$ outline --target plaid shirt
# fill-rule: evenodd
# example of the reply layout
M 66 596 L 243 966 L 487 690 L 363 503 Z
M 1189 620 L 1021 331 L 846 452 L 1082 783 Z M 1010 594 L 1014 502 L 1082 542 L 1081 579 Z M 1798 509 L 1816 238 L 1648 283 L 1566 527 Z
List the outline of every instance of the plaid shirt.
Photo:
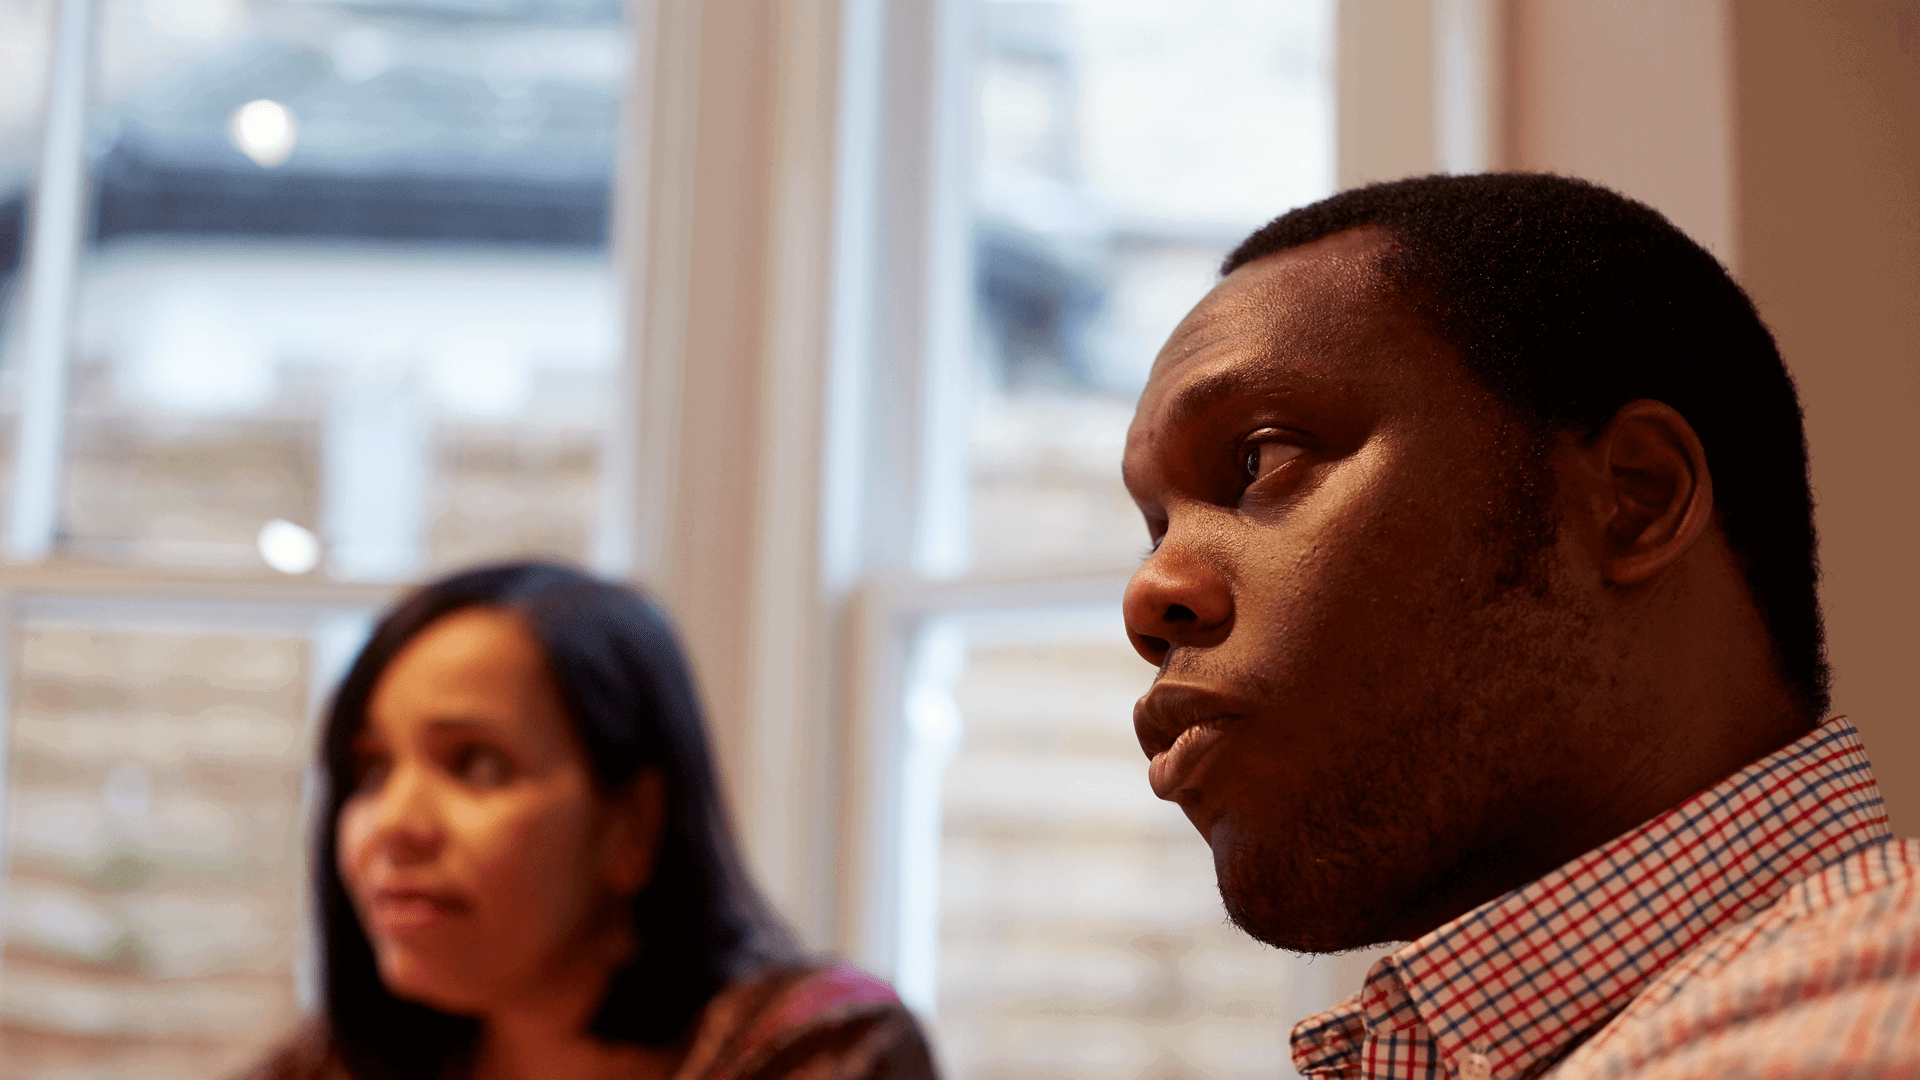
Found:
M 1882 801 L 1854 727 L 1838 718 L 1635 830 L 1423 936 L 1374 965 L 1360 994 L 1295 1026 L 1292 1037 L 1294 1067 L 1315 1078 L 1528 1080 L 1558 1066 L 1557 1078 L 1920 1074 L 1920 841 L 1891 841 Z

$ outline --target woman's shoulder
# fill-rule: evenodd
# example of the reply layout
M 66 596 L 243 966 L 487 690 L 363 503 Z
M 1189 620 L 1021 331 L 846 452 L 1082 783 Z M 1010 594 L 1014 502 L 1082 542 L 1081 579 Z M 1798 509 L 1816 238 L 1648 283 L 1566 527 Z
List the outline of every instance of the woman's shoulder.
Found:
M 932 1080 L 934 1073 L 928 1046 L 915 1018 L 886 982 L 844 961 L 772 965 L 724 989 L 703 1013 L 679 1080 Z
M 291 1036 L 272 1050 L 250 1070 L 242 1074 L 237 1080 L 348 1080 L 348 1075 L 341 1066 L 324 1025 L 315 1019 L 304 1024 Z
M 761 991 L 772 1002 L 761 1022 L 778 1027 L 813 1022 L 838 1013 L 899 1007 L 899 998 L 890 984 L 848 962 L 830 961 L 786 967 L 758 977 L 773 992 Z

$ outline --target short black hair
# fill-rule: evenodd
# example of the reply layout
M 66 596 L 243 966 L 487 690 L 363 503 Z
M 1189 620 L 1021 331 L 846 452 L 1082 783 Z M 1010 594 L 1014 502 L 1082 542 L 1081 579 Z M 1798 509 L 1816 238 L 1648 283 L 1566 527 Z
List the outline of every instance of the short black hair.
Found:
M 1537 432 L 1597 433 L 1630 400 L 1659 399 L 1685 416 L 1706 449 L 1718 521 L 1770 633 L 1781 672 L 1814 721 L 1830 708 L 1830 678 L 1817 591 L 1818 561 L 1802 414 L 1792 379 L 1750 299 L 1715 258 L 1652 208 L 1593 183 L 1548 174 L 1502 173 L 1411 178 L 1354 189 L 1289 212 L 1256 231 L 1225 259 L 1223 275 L 1262 257 L 1353 228 L 1378 226 L 1394 241 L 1381 267 L 1391 284 L 1458 353 L 1465 367 Z
M 601 794 L 619 793 L 645 767 L 663 774 L 666 814 L 652 878 L 629 906 L 640 949 L 614 976 L 588 1031 L 603 1040 L 656 1046 L 675 1043 L 715 992 L 758 965 L 797 958 L 798 945 L 748 877 L 730 826 L 689 669 L 675 633 L 659 608 L 638 592 L 559 564 L 528 561 L 476 568 L 430 583 L 404 599 L 382 618 L 333 698 L 321 744 L 326 785 L 324 811 L 316 826 L 313 871 L 323 949 L 325 1021 L 329 1040 L 351 1074 L 360 1080 L 450 1075 L 473 1051 L 479 1023 L 396 998 L 386 988 L 336 866 L 339 813 L 353 789 L 352 745 L 379 677 L 406 644 L 445 615 L 469 607 L 490 605 L 516 614 L 540 643 Z

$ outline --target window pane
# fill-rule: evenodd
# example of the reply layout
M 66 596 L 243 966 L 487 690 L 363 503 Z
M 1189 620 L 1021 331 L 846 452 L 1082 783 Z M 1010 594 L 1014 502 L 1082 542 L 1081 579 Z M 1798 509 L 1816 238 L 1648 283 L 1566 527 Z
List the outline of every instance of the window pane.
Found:
M 621 326 L 607 247 L 609 191 L 626 54 L 618 0 L 413 0 L 381 5 L 313 0 L 105 0 L 98 100 L 90 115 L 94 212 L 73 357 L 61 552 L 75 559 L 225 573 L 298 572 L 316 553 L 291 540 L 275 554 L 260 530 L 277 519 L 317 534 L 321 569 L 343 579 L 391 579 L 514 551 L 586 556 Z
M 976 339 L 980 360 L 974 415 L 972 519 L 974 561 L 981 567 L 1124 564 L 1145 549 L 1145 532 L 1117 477 L 1126 422 L 1152 359 L 1181 316 L 1211 287 L 1222 255 L 1245 234 L 1284 210 L 1328 194 L 1332 186 L 1331 0 L 1200 0 L 1176 5 L 1139 0 L 979 0 L 975 193 Z
M 8 810 L 4 967 L 0 976 L 0 1077 L 190 1078 L 234 1074 L 296 1021 L 295 953 L 304 873 L 300 793 L 307 752 L 308 638 L 294 633 L 248 635 L 116 629 L 65 621 L 15 630 Z
M 1333 965 L 1308 963 L 1257 944 L 1226 923 L 1208 849 L 1176 806 L 1154 800 L 1146 781 L 1146 762 L 1126 718 L 1153 673 L 1129 648 L 1114 615 L 1104 613 L 1062 625 L 1022 617 L 1020 634 L 975 633 L 953 690 L 964 732 L 945 774 L 941 848 L 937 1033 L 949 1080 L 1036 1078 L 1266 1078 L 1288 1074 L 1287 1032 L 1294 1021 L 1331 1001 Z
M 30 195 L 37 166 L 47 77 L 46 65 L 51 46 L 53 3 L 49 0 L 18 0 L 0 5 L 0 358 L 5 356 L 19 332 L 22 278 Z M 11 364 L 0 368 L 0 501 L 10 489 L 18 406 L 18 380 Z

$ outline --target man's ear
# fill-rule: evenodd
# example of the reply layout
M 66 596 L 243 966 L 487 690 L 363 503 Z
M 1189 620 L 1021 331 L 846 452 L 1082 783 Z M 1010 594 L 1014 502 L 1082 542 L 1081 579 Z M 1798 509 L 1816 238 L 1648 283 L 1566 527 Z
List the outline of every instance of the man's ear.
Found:
M 1712 523 L 1714 510 L 1712 484 L 1702 444 L 1688 422 L 1671 406 L 1655 400 L 1635 400 L 1621 407 L 1601 433 L 1579 450 L 1596 484 L 1591 505 L 1599 529 L 1601 573 L 1608 584 L 1631 585 L 1651 579 L 1686 552 Z
M 666 811 L 664 778 L 658 768 L 643 768 L 610 802 L 611 819 L 605 855 L 605 870 L 608 883 L 618 895 L 629 898 L 639 893 L 650 881 L 664 828 Z

